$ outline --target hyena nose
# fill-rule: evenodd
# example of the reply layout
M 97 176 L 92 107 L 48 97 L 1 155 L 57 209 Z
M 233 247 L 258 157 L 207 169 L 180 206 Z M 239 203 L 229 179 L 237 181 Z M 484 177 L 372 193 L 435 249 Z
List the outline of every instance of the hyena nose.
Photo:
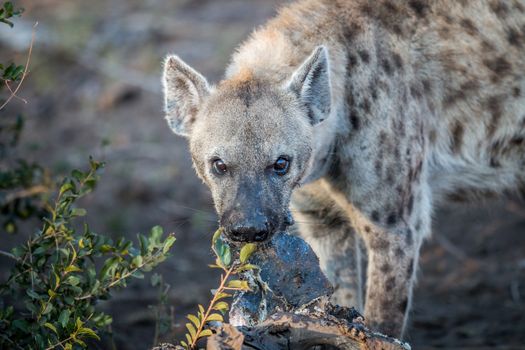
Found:
M 269 225 L 267 221 L 262 222 L 250 223 L 240 223 L 233 225 L 230 231 L 230 238 L 233 240 L 243 242 L 260 242 L 266 240 L 270 234 Z

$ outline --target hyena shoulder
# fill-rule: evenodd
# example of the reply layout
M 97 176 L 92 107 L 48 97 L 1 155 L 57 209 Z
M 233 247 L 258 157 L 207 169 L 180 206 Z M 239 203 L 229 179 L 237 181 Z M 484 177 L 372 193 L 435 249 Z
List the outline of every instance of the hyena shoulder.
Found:
M 235 77 L 238 72 L 248 69 L 255 74 L 279 82 L 287 71 L 302 61 L 315 46 L 323 44 L 329 48 L 333 107 L 333 114 L 340 114 L 317 130 L 317 142 L 322 146 L 323 140 L 337 138 L 339 144 L 367 143 L 373 154 L 351 151 L 347 157 L 372 159 L 376 169 L 355 174 L 342 158 L 340 170 L 348 176 L 377 177 L 390 181 L 395 170 L 386 165 L 400 154 L 418 146 L 411 140 L 420 136 L 424 141 L 419 147 L 425 148 L 436 199 L 454 199 L 502 192 L 523 185 L 523 178 L 516 175 L 524 151 L 525 93 L 525 1 L 478 1 L 474 2 L 412 1 L 335 1 L 309 0 L 295 3 L 283 9 L 277 17 L 255 33 L 236 53 L 227 71 L 227 77 Z M 470 174 L 464 180 L 458 179 L 465 173 Z M 390 172 L 380 176 L 378 172 Z

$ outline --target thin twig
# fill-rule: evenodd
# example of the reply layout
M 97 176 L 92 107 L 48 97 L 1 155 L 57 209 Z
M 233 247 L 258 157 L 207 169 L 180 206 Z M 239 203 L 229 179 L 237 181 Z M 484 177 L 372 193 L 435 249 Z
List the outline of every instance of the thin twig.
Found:
M 13 96 L 15 98 L 21 101 L 25 104 L 27 104 L 27 100 L 16 95 L 14 91 L 11 88 L 9 84 L 8 80 L 5 80 L 4 82 L 7 88 Z
M 12 254 L 8 252 L 0 250 L 0 255 L 6 256 L 7 257 L 16 261 L 19 261 L 19 258 L 18 258 Z
M 31 40 L 30 45 L 28 50 L 28 54 L 26 62 L 22 76 L 19 82 L 14 91 L 13 92 L 10 88 L 11 93 L 10 95 L 4 103 L 0 106 L 0 110 L 1 110 L 9 103 L 11 99 L 15 97 L 23 82 L 27 74 L 28 70 L 34 42 L 36 31 L 36 27 L 38 24 L 38 22 L 36 22 L 33 27 Z
M 63 346 L 61 345 L 65 343 L 68 341 L 73 339 L 73 336 L 69 336 L 69 337 L 53 345 L 52 345 L 45 349 L 47 350 L 51 350 L 54 349 L 59 346 Z
M 29 188 L 12 193 L 8 194 L 5 199 L 3 203 L 8 203 L 16 199 L 31 197 L 35 195 L 45 193 L 49 191 L 49 188 L 45 186 L 41 185 L 37 185 Z
M 217 298 L 222 292 L 226 287 L 226 283 L 228 280 L 234 269 L 234 263 L 228 270 L 224 270 L 226 275 L 221 275 L 221 280 L 220 285 L 217 290 L 209 304 L 208 308 L 203 316 L 199 326 L 195 334 L 195 336 L 192 342 L 189 346 L 190 349 L 194 349 L 201 333 L 206 323 L 206 321 L 210 314 L 214 305 L 217 300 Z

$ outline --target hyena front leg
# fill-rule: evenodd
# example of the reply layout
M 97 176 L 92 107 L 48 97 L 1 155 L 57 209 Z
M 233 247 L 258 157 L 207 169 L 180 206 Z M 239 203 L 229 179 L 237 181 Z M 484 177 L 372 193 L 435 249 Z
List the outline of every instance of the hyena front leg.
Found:
M 420 248 L 423 237 L 428 236 L 430 229 L 430 192 L 425 188 L 421 187 L 410 193 L 408 201 L 399 204 L 395 215 L 392 211 L 391 203 L 386 203 L 382 208 L 380 207 L 368 217 L 363 217 L 358 221 L 362 223 L 358 228 L 364 239 L 368 252 L 367 284 L 365 308 L 365 318 L 369 326 L 394 337 L 402 337 L 405 330 L 412 297 L 412 292 L 415 280 Z
M 292 209 L 298 226 L 299 234 L 308 242 L 319 258 L 321 268 L 334 287 L 334 293 L 331 301 L 336 304 L 353 307 L 363 312 L 363 286 L 362 259 L 360 246 L 362 242 L 351 225 L 345 213 L 316 183 L 304 187 L 294 193 Z
M 397 180 L 400 185 L 394 187 L 375 182 L 371 193 L 366 193 L 355 203 L 363 203 L 359 205 L 348 201 L 348 197 L 334 190 L 330 184 L 324 183 L 327 191 L 332 193 L 334 199 L 346 212 L 353 226 L 365 242 L 368 255 L 365 307 L 365 320 L 370 327 L 392 336 L 402 337 L 404 331 L 412 297 L 412 289 L 414 284 L 420 246 L 423 238 L 430 233 L 430 213 L 431 193 L 425 179 L 425 170 L 421 160 L 414 168 L 400 174 L 408 174 L 405 178 L 400 175 Z M 371 199 L 366 202 L 363 198 Z

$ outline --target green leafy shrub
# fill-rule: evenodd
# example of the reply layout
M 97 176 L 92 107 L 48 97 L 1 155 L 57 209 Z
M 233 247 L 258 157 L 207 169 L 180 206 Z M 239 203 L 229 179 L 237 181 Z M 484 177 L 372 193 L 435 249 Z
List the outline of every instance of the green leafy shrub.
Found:
M 24 124 L 22 116 L 17 116 L 13 122 L 4 116 L 0 119 L 0 202 L 1 226 L 3 230 L 8 233 L 16 233 L 19 222 L 33 218 L 40 218 L 48 214 L 45 209 L 45 201 L 42 197 L 52 191 L 54 186 L 48 171 L 38 164 L 17 156 L 15 150 Z
M 16 16 L 20 16 L 24 10 L 25 9 L 21 8 L 15 9 L 15 8 L 11 1 L 8 1 L 3 3 L 2 7 L 0 7 L 0 22 L 4 23 L 10 26 L 11 27 L 13 27 L 13 24 L 9 19 Z
M 4 81 L 4 82 L 17 81 L 21 79 L 23 75 L 25 66 L 12 63 L 4 64 L 0 63 L 0 79 Z M 15 8 L 11 1 L 8 1 L 3 3 L 0 7 L 0 23 L 4 23 L 8 25 L 12 28 L 14 25 L 10 19 L 19 16 L 23 13 L 24 9 L 22 8 L 15 9 Z M 5 83 L 1 85 L 0 89 L 3 89 L 5 87 Z
M 11 116 L 3 115 L 0 119 L 0 212 L 2 216 L 1 226 L 7 233 L 14 233 L 17 229 L 17 221 L 26 220 L 33 217 L 39 217 L 44 216 L 43 203 L 40 199 L 42 195 L 50 192 L 53 187 L 48 173 L 39 165 L 16 156 L 16 148 L 25 122 L 21 115 Z M 25 66 L 13 63 L 5 64 L 0 63 L 0 92 L 9 95 L 6 99 L 0 100 L 0 106 L 4 107 L 13 95 L 16 88 L 8 85 L 13 82 L 21 82 L 25 72 Z M 13 17 L 22 15 L 23 9 L 15 9 L 14 5 L 8 1 L 0 5 L 0 22 L 5 23 L 12 27 L 14 23 L 10 21 Z
M 78 218 L 86 214 L 85 210 L 76 206 L 77 200 L 91 192 L 96 185 L 102 164 L 91 159 L 88 171 L 75 170 L 57 187 L 46 169 L 17 155 L 16 149 L 24 124 L 21 115 L 13 119 L 3 115 L 0 121 L 0 213 L 3 230 L 11 234 L 17 231 L 18 221 L 32 217 L 37 219 L 38 231 L 28 237 L 26 242 L 16 247 L 10 252 L 0 250 L 0 254 L 11 259 L 14 263 L 5 281 L 0 281 L 0 349 L 74 349 L 87 347 L 89 339 L 99 339 L 99 335 L 112 321 L 111 317 L 95 308 L 98 302 L 109 298 L 114 289 L 125 287 L 129 278 L 142 278 L 144 273 L 165 260 L 175 239 L 172 235 L 164 236 L 161 227 L 154 227 L 148 236 L 138 235 L 138 247 L 125 238 L 114 242 L 109 237 L 92 232 L 87 224 L 79 225 Z M 10 96 L 0 103 L 0 111 L 13 98 L 28 68 L 11 63 L 0 65 L 0 91 Z M 0 7 L 0 21 L 14 27 L 10 19 L 21 14 L 23 10 L 14 8 L 12 2 L 4 2 Z M 48 197 L 56 191 L 55 199 L 51 202 Z M 17 89 L 10 86 L 10 82 L 18 82 Z M 30 48 L 26 65 L 29 65 Z
M 4 253 L 16 261 L 9 278 L 0 288 L 1 295 L 12 301 L 15 305 L 0 305 L 0 348 L 41 349 L 69 349 L 86 347 L 86 338 L 98 338 L 98 333 L 111 323 L 111 317 L 95 309 L 97 301 L 109 298 L 112 290 L 118 287 L 125 287 L 130 277 L 143 278 L 143 272 L 148 271 L 166 259 L 169 250 L 175 240 L 171 234 L 164 238 L 161 227 L 154 227 L 148 236 L 138 235 L 138 247 L 134 247 L 132 242 L 124 239 L 113 242 L 109 237 L 93 233 L 85 223 L 80 231 L 75 229 L 74 220 L 86 214 L 85 210 L 74 206 L 77 200 L 92 191 L 98 179 L 97 171 L 102 167 L 101 163 L 91 160 L 89 170 L 85 172 L 74 170 L 71 176 L 63 181 L 53 206 L 49 206 L 50 218 L 45 218 L 42 229 L 24 244 L 13 249 L 12 253 Z
M 240 250 L 237 258 L 233 258 L 230 246 L 225 242 L 221 238 L 222 229 L 218 229 L 213 236 L 212 241 L 212 249 L 216 256 L 216 263 L 209 266 L 222 270 L 219 286 L 212 293 L 212 298 L 206 310 L 199 303 L 197 313 L 186 315 L 189 322 L 185 324 L 188 332 L 185 336 L 187 341 L 181 341 L 180 345 L 189 350 L 196 349 L 198 340 L 212 335 L 212 330 L 206 328 L 210 322 L 225 322 L 223 317 L 229 309 L 229 305 L 226 300 L 232 297 L 232 292 L 241 291 L 249 291 L 250 289 L 247 281 L 237 279 L 233 278 L 241 272 L 257 268 L 257 266 L 247 263 L 248 258 L 256 250 L 256 245 L 252 243 L 245 244 Z
M 156 346 L 159 342 L 161 337 L 167 335 L 175 327 L 174 322 L 174 306 L 170 304 L 169 295 L 170 285 L 165 282 L 163 276 L 155 272 L 151 277 L 151 286 L 158 289 L 158 301 L 156 305 L 149 305 L 149 307 L 153 312 L 155 319 L 155 331 L 152 346 Z

